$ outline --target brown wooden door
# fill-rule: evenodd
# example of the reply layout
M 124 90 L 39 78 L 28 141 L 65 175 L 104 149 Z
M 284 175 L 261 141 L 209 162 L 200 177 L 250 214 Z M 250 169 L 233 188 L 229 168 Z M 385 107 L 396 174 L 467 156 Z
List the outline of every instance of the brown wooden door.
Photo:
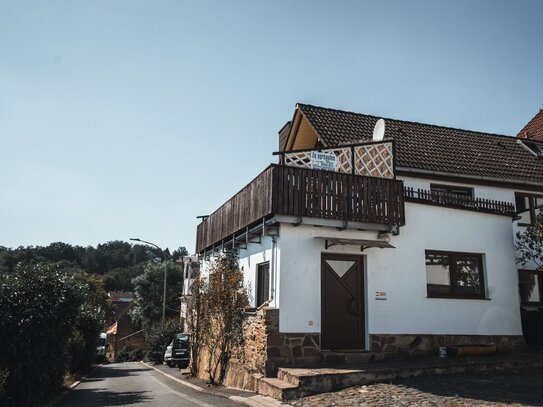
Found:
M 364 278 L 362 257 L 353 255 L 328 254 L 323 253 L 321 264 L 321 348 L 331 350 L 364 349 L 365 341 Z

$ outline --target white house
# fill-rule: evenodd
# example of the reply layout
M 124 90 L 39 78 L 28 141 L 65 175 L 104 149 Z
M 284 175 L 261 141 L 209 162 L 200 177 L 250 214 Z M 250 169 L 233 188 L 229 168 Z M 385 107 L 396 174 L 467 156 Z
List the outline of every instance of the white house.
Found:
M 529 324 L 542 328 L 541 303 L 542 274 L 533 270 L 519 272 L 514 247 L 515 232 L 529 224 L 543 205 L 543 143 L 536 138 L 519 138 L 390 119 L 380 120 L 374 116 L 298 104 L 292 118 L 279 132 L 279 164 L 272 164 L 197 227 L 197 249 L 204 271 L 219 253 L 232 250 L 238 257 L 254 307 L 268 306 L 279 309 L 279 333 L 268 340 L 268 357 L 276 357 L 279 364 L 307 363 L 332 352 L 357 351 L 388 355 L 412 355 L 434 353 L 440 345 L 493 343 L 503 352 L 524 348 L 522 308 L 531 312 Z M 527 326 L 533 342 L 543 341 L 543 336 Z

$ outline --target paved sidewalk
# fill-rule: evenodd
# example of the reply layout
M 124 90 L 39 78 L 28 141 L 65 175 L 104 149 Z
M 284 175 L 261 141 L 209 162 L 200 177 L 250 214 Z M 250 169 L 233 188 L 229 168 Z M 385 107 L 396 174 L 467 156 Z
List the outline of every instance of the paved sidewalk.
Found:
M 201 380 L 193 378 L 189 379 L 182 377 L 181 371 L 176 368 L 170 368 L 165 365 L 155 365 L 141 362 L 144 366 L 151 368 L 167 377 L 195 390 L 227 398 L 233 401 L 244 404 L 251 407 L 273 407 L 286 406 L 286 405 L 270 397 L 258 395 L 252 392 L 235 389 L 222 386 L 211 386 Z
M 307 397 L 290 402 L 293 406 L 300 407 L 343 406 L 347 407 L 356 406 L 441 406 L 452 407 L 475 406 L 543 406 L 543 368 L 522 371 L 490 372 L 473 375 L 469 374 L 462 374 L 442 376 L 419 377 L 394 381 L 390 383 L 381 383 L 350 388 L 332 393 L 326 393 Z

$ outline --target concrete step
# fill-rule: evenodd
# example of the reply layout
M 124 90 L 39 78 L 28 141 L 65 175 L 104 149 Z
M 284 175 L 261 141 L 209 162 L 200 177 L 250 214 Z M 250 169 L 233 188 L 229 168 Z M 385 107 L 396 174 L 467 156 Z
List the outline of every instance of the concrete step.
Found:
M 291 400 L 299 397 L 298 386 L 292 384 L 278 378 L 261 378 L 258 383 L 258 393 L 265 396 L 269 396 L 278 400 L 282 401 Z
M 262 379 L 262 389 L 259 383 L 259 393 L 268 395 L 279 400 L 289 400 L 310 395 L 340 390 L 348 387 L 404 378 L 442 374 L 471 373 L 498 370 L 516 370 L 533 367 L 543 367 L 543 353 L 535 357 L 528 355 L 512 357 L 485 357 L 463 358 L 450 358 L 444 359 L 434 358 L 404 361 L 368 363 L 359 366 L 303 368 L 279 368 L 276 379 Z
M 384 360 L 385 354 L 381 353 L 367 352 L 368 351 L 358 352 L 348 352 L 326 351 L 321 351 L 320 361 L 322 365 L 327 366 L 331 365 L 358 364 L 367 363 L 371 362 Z

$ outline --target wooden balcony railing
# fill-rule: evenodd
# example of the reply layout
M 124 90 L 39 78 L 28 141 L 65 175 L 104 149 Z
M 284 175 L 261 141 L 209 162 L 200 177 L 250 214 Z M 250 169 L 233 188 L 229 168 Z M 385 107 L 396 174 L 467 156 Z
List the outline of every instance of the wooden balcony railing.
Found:
M 481 212 L 499 214 L 509 216 L 515 215 L 515 207 L 513 203 L 473 197 L 459 194 L 449 193 L 420 189 L 416 189 L 412 187 L 404 187 L 405 201 L 453 208 L 458 209 L 471 210 Z
M 334 172 L 278 165 L 271 165 L 233 197 L 197 226 L 197 251 L 200 252 L 252 224 L 272 214 L 340 220 L 403 226 L 405 222 L 403 183 L 394 179 L 370 177 Z

